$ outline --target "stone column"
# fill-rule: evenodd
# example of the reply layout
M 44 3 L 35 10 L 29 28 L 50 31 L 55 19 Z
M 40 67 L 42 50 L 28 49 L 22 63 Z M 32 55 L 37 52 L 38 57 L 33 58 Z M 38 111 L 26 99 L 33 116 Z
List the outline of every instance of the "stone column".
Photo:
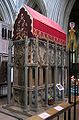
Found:
M 35 107 L 37 111 L 38 108 L 38 67 L 39 66 L 35 67 Z
M 55 78 L 54 77 L 55 80 L 54 85 L 55 93 L 54 91 L 55 100 L 55 102 L 57 97 L 56 94 L 57 94 L 56 87 L 57 82 L 58 78 L 58 74 L 57 61 L 57 43 L 55 46 L 55 76 L 54 74 Z
M 64 66 L 62 66 L 62 85 L 64 88 Z M 62 92 L 62 99 L 64 99 L 64 89 Z
M 38 106 L 38 38 L 36 38 L 36 58 L 37 62 L 36 60 L 37 66 L 35 68 L 35 108 L 37 112 Z
M 45 79 L 45 102 L 47 106 L 48 104 L 48 65 L 45 69 L 45 74 L 46 72 L 45 76 L 46 74 Z
M 27 108 L 28 106 L 28 87 L 27 89 L 28 85 L 28 38 L 26 38 L 25 43 L 25 106 L 24 106 L 27 111 L 29 109 Z
M 32 104 L 32 88 L 33 84 L 32 73 L 32 67 L 29 67 L 29 89 L 30 87 L 29 94 L 29 105 L 31 108 Z
M 51 84 L 52 82 L 52 70 L 50 65 L 49 72 L 49 79 L 48 84 Z
M 8 52 L 8 74 L 7 78 L 8 76 L 7 81 L 8 85 L 7 92 L 7 96 L 8 94 L 7 99 L 7 103 L 10 104 L 11 96 L 11 64 L 12 52 L 12 44 L 13 44 L 11 40 L 12 39 L 9 39 L 9 43 Z
M 62 76 L 61 74 L 62 79 L 61 83 L 64 88 L 64 49 L 62 47 L 62 55 L 61 60 L 62 64 L 61 62 L 62 66 Z M 64 99 L 64 89 L 62 92 L 62 99 Z
M 48 67 L 49 69 L 48 65 L 49 61 L 48 62 L 49 50 L 49 41 L 47 41 L 47 54 L 46 61 L 47 67 L 45 69 L 45 74 L 46 72 L 45 77 L 45 100 L 47 106 L 48 104 L 48 78 L 49 80 L 48 72 Z
M 43 85 L 43 68 L 41 66 L 39 69 L 39 84 L 40 86 Z

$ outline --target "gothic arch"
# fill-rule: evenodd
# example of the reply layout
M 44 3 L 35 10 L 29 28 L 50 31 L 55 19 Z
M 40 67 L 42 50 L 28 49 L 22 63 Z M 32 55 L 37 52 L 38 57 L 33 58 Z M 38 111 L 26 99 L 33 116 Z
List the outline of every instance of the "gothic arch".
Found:
M 25 3 L 33 8 L 37 5 L 39 11 L 44 15 L 50 18 L 58 23 L 63 27 L 66 32 L 67 32 L 68 23 L 69 19 L 69 14 L 70 16 L 71 11 L 76 0 L 52 0 L 54 1 L 50 0 L 51 1 L 47 0 L 22 0 L 21 4 L 24 4 Z M 0 18 L 6 22 L 7 23 L 13 23 L 14 21 L 16 9 L 15 5 L 13 1 L 14 0 L 2 0 L 1 2 L 0 9 L 1 15 L 0 13 Z
M 69 0 L 68 5 L 66 6 L 63 18 L 63 27 L 67 33 L 67 31 L 69 19 L 70 14 L 74 4 L 76 0 Z
M 71 12 L 73 6 L 76 0 L 53 0 L 55 1 L 50 0 L 50 2 L 46 4 L 48 4 L 47 13 L 48 13 L 48 17 L 49 17 L 53 20 L 58 23 L 63 27 L 66 32 L 67 32 L 67 27 L 69 26 L 67 26 L 69 18 L 69 16 Z
M 3 21 L 8 24 L 12 24 L 14 20 L 15 12 L 14 11 L 16 10 L 14 10 L 10 1 L 11 0 L 2 0 L 0 3 L 0 15 L 2 19 L 2 21 Z
M 46 4 L 45 3 L 43 0 L 32 0 L 34 1 L 27 0 L 27 5 L 31 6 L 33 9 L 36 4 L 38 8 L 43 15 L 47 16 Z
M 5 16 L 2 6 L 0 6 L 0 21 L 4 21 L 5 17 Z

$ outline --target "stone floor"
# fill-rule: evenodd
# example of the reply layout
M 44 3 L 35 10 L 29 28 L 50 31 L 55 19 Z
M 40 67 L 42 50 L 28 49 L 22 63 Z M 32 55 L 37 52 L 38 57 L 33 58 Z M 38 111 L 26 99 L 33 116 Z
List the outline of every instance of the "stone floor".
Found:
M 0 120 L 26 120 L 27 117 L 21 114 L 21 115 L 13 112 L 9 110 L 5 109 L 4 105 L 5 107 L 7 104 L 7 98 L 5 96 L 4 98 L 0 98 Z
M 1 113 L 0 114 L 0 120 L 17 120 L 17 119 L 8 115 Z
M 26 115 L 25 115 L 21 113 L 22 114 L 14 112 L 7 109 L 6 110 L 4 106 L 8 103 L 7 102 L 6 96 L 5 98 L 0 98 L 0 120 L 28 120 L 26 119 L 30 116 Z M 79 105 L 77 105 L 76 108 L 77 115 L 76 120 L 79 120 Z M 63 120 L 64 120 L 64 116 L 62 113 L 59 118 L 61 118 L 59 120 Z M 72 107 L 72 111 L 71 114 L 72 112 L 71 120 L 73 120 L 73 109 Z M 68 120 L 68 111 L 66 115 L 66 120 Z M 52 120 L 57 120 L 59 119 L 55 118 Z M 40 110 L 43 112 L 44 110 L 45 109 Z M 57 105 L 57 104 L 56 103 L 56 105 Z M 31 113 L 30 112 L 30 114 L 31 114 Z

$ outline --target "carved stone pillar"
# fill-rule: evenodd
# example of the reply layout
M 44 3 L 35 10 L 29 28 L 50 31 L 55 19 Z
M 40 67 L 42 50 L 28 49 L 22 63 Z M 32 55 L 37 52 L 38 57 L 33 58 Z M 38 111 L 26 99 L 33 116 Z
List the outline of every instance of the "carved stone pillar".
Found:
M 62 79 L 61 83 L 64 88 L 64 80 L 65 76 L 64 71 L 65 73 L 64 64 L 64 50 L 62 46 L 62 59 L 61 57 L 62 65 L 62 73 L 61 77 L 62 75 Z M 64 99 L 64 89 L 62 92 L 62 99 Z
M 62 85 L 64 88 L 64 66 L 62 66 Z M 62 92 L 62 99 L 64 99 L 64 89 Z
M 35 68 L 35 108 L 37 112 L 38 106 L 38 38 L 36 38 L 36 56 L 37 62 L 36 60 L 37 66 Z
M 29 105 L 31 108 L 32 104 L 32 88 L 33 84 L 32 73 L 32 67 L 30 67 L 29 70 Z
M 48 71 L 49 65 L 48 67 L 49 59 L 48 60 L 49 52 L 49 41 L 47 41 L 47 45 L 46 56 L 46 61 L 47 67 L 45 69 L 45 102 L 47 106 L 48 104 L 48 83 L 49 75 L 48 77 L 49 73 Z
M 43 68 L 41 66 L 39 69 L 39 84 L 40 86 L 43 85 Z
M 48 65 L 45 69 L 45 74 L 46 72 L 45 76 L 46 74 L 45 79 L 45 104 L 48 105 Z
M 27 67 L 28 63 L 28 38 L 26 38 L 25 43 L 25 106 L 24 106 L 27 111 L 28 109 L 27 110 L 28 107 L 28 65 Z
M 35 70 L 35 107 L 37 110 L 38 106 L 38 67 L 36 67 Z
M 55 92 L 54 97 L 55 95 L 55 102 L 57 97 L 56 94 L 56 86 L 58 78 L 58 73 L 57 60 L 57 45 L 55 45 L 55 79 L 54 86 Z
M 49 79 L 48 84 L 51 84 L 52 82 L 52 70 L 50 66 L 49 69 Z
M 12 52 L 12 41 L 10 39 L 9 41 L 8 54 L 8 87 L 7 92 L 8 94 L 7 103 L 10 104 L 11 96 L 11 64 Z

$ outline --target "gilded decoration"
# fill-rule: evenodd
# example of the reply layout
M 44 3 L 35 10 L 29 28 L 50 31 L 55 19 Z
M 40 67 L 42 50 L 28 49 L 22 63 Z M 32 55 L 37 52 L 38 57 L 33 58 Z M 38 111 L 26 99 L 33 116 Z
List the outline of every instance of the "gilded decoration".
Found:
M 72 49 L 71 43 L 73 42 L 73 48 L 76 49 L 77 47 L 76 43 L 76 39 L 75 30 L 72 28 L 73 29 L 69 30 L 69 36 L 68 45 L 68 49 Z
M 44 32 L 39 30 L 40 29 L 33 28 L 33 34 L 35 37 L 39 37 L 41 39 L 52 39 L 53 41 L 53 37 L 50 35 Z
M 24 9 L 25 8 L 21 8 L 20 13 L 19 13 L 14 25 L 13 38 L 13 40 L 18 40 L 22 39 L 20 40 L 26 39 L 26 36 L 28 36 L 28 37 L 32 35 L 31 32 L 31 21 L 30 17 Z

